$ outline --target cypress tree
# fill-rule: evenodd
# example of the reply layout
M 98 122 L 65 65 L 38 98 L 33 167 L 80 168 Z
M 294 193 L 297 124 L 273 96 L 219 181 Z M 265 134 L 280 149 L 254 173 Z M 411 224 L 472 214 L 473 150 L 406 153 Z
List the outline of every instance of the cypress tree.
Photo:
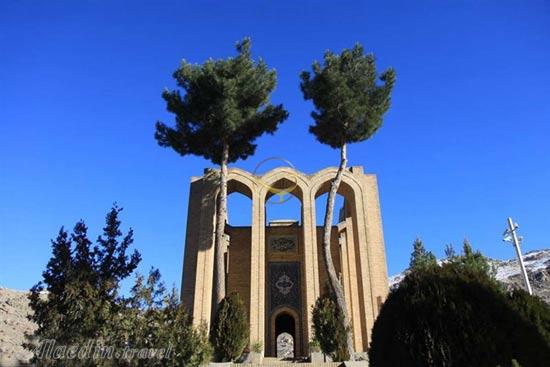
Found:
M 214 348 L 214 356 L 217 361 L 224 362 L 234 361 L 241 355 L 249 340 L 249 327 L 246 314 L 246 310 L 241 299 L 237 293 L 232 293 L 223 299 L 217 311 L 215 319 L 212 326 L 210 337 L 211 342 Z
M 333 296 L 328 292 L 321 296 L 317 299 L 312 311 L 312 319 L 314 334 L 314 338 L 319 344 L 320 349 L 325 355 L 329 355 L 333 361 L 346 361 L 351 357 L 349 356 L 346 343 L 347 336 L 347 332 L 344 326 L 342 313 L 337 306 Z

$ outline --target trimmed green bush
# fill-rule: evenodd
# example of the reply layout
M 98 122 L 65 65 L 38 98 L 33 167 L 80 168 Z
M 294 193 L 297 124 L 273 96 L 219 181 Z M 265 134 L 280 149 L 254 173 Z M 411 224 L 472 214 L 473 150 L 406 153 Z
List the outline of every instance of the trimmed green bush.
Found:
M 524 367 L 538 367 L 547 365 L 550 360 L 550 345 L 533 322 L 518 311 L 519 307 L 512 304 L 500 286 L 484 272 L 455 263 L 449 263 L 439 267 L 433 267 L 426 270 L 410 272 L 397 288 L 392 291 L 383 306 L 379 316 L 374 325 L 369 355 L 371 367 L 418 366 L 450 367 L 459 366 L 493 367 L 497 365 L 510 366 L 512 358 Z M 529 303 L 529 310 L 538 309 L 538 303 Z

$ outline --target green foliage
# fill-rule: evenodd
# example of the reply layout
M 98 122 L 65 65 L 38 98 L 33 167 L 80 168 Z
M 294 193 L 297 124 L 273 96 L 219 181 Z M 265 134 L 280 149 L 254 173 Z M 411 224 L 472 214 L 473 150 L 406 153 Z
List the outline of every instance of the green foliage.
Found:
M 191 321 L 183 306 L 180 305 L 168 340 L 171 346 L 173 346 L 171 357 L 166 364 L 168 366 L 184 366 L 197 367 L 206 364 L 210 359 L 213 353 L 213 349 L 209 341 L 208 334 L 208 328 L 204 323 L 195 330 L 191 325 Z
M 540 333 L 546 340 L 549 346 L 550 344 L 550 306 L 539 297 L 530 295 L 524 289 L 516 289 L 508 294 L 509 301 L 514 309 L 533 324 L 534 324 Z
M 160 272 L 152 267 L 146 279 L 142 274 L 137 274 L 135 282 L 132 288 L 128 299 L 121 300 L 123 304 L 121 311 L 117 316 L 116 323 L 113 323 L 109 340 L 119 347 L 127 346 L 131 348 L 166 348 L 167 344 L 162 335 L 169 332 L 164 321 L 162 307 L 166 290 L 164 285 L 160 280 Z M 117 365 L 132 367 L 154 365 L 153 360 L 123 359 L 118 359 Z
M 435 255 L 431 252 L 426 250 L 421 239 L 417 237 L 413 243 L 413 251 L 411 255 L 410 263 L 409 268 L 412 270 L 423 270 L 428 268 L 437 266 L 437 261 Z
M 255 353 L 262 353 L 263 349 L 263 345 L 262 342 L 256 342 L 252 344 L 252 351 Z
M 373 54 L 364 55 L 362 46 L 357 44 L 351 49 L 346 49 L 339 55 L 328 50 L 324 55 L 324 64 L 315 61 L 312 66 L 313 74 L 308 71 L 301 72 L 301 89 L 305 100 L 313 100 L 314 110 L 311 114 L 315 122 L 309 129 L 319 142 L 340 149 L 340 163 L 328 194 L 324 224 L 323 256 L 331 290 L 334 294 L 337 307 L 342 314 L 342 327 L 345 331 L 345 353 L 339 350 L 340 344 L 335 352 L 339 360 L 346 359 L 353 355 L 353 341 L 343 288 L 338 280 L 330 252 L 331 223 L 334 212 L 335 198 L 347 164 L 347 144 L 363 141 L 371 137 L 382 124 L 383 116 L 390 106 L 391 94 L 395 80 L 395 72 L 390 68 L 378 76 Z M 378 78 L 383 84 L 378 86 Z M 348 357 L 343 358 L 344 353 Z
M 309 350 L 311 353 L 315 353 L 321 351 L 319 341 L 316 339 L 312 339 L 314 340 L 310 340 L 308 344 L 309 344 Z
M 288 114 L 281 105 L 274 106 L 269 103 L 269 97 L 276 84 L 276 70 L 269 70 L 263 59 L 256 62 L 251 58 L 250 39 L 247 38 L 237 44 L 237 57 L 220 60 L 210 59 L 201 65 L 191 64 L 184 60 L 179 68 L 173 75 L 179 87 L 186 93 L 182 96 L 179 90 L 163 91 L 163 97 L 166 102 L 168 111 L 176 115 L 176 125 L 173 129 L 157 121 L 155 137 L 161 146 L 170 147 L 182 155 L 197 155 L 208 159 L 217 164 L 221 164 L 224 143 L 229 146 L 229 162 L 245 159 L 254 153 L 256 148 L 255 139 L 265 133 L 274 133 L 280 123 L 287 118 Z
M 202 326 L 198 329 L 193 328 L 190 317 L 184 307 L 179 301 L 176 290 L 172 289 L 171 293 L 167 294 L 164 284 L 160 280 L 160 272 L 156 269 L 151 269 L 145 282 L 142 275 L 137 276 L 136 283 L 132 289 L 132 296 L 129 301 L 130 305 L 126 313 L 131 317 L 128 323 L 131 329 L 125 341 L 135 348 L 171 348 L 169 359 L 162 359 L 163 364 L 169 366 L 175 365 L 198 366 L 208 360 L 211 354 L 211 347 L 208 341 L 206 326 Z M 145 361 L 133 360 L 132 365 L 143 367 Z M 157 365 L 158 361 L 154 360 L 147 361 L 152 366 Z
M 392 290 L 381 311 L 374 325 L 369 355 L 371 367 L 398 366 L 466 366 L 470 365 L 479 367 L 501 365 L 507 367 L 514 358 L 524 367 L 545 365 L 550 357 L 550 346 L 531 321 L 517 312 L 508 299 L 506 295 L 494 280 L 477 266 L 468 267 L 464 264 L 472 264 L 466 261 L 446 264 L 419 271 L 410 272 L 396 289 Z M 470 256 L 467 251 L 464 256 Z
M 137 266 L 140 260 L 140 255 L 136 250 L 131 256 L 127 256 L 127 249 L 134 239 L 131 229 L 123 238 L 120 229 L 119 213 L 122 209 L 114 205 L 106 217 L 106 224 L 97 244 L 92 248 L 92 243 L 88 238 L 86 224 L 80 220 L 75 226 L 71 237 L 62 227 L 55 241 L 52 241 L 52 256 L 43 275 L 43 280 L 32 288 L 29 297 L 30 305 L 34 313 L 30 318 L 38 325 L 35 336 L 42 340 L 55 339 L 57 343 L 66 345 L 83 343 L 91 339 L 105 338 L 113 318 L 119 310 L 116 304 L 116 294 L 120 281 L 127 277 Z M 34 361 L 39 365 L 55 365 L 59 361 Z M 46 300 L 39 294 L 44 290 L 48 291 Z M 38 345 L 27 345 L 30 349 Z M 63 365 L 70 365 L 69 360 Z
M 486 257 L 482 255 L 479 251 L 474 251 L 471 246 L 470 242 L 466 239 L 464 239 L 463 246 L 463 252 L 459 256 L 455 251 L 453 245 L 448 243 L 445 247 L 446 262 L 454 264 L 457 268 L 466 269 L 475 272 L 479 272 L 488 275 L 494 279 L 495 271 L 488 262 Z M 409 270 L 425 270 L 435 266 L 438 266 L 436 257 L 434 256 L 432 252 L 426 250 L 421 239 L 417 237 L 413 243 L 413 251 L 411 255 Z
M 468 240 L 464 238 L 463 247 L 463 254 L 460 256 L 456 256 L 450 260 L 459 267 L 470 269 L 474 271 L 478 271 L 486 274 L 491 275 L 491 268 L 486 258 L 478 251 L 474 251 L 471 246 Z
M 128 248 L 133 242 L 133 230 L 130 228 L 127 234 L 123 238 L 120 228 L 121 222 L 119 219 L 119 214 L 123 208 L 117 208 L 116 203 L 106 217 L 106 225 L 103 229 L 103 233 L 97 240 L 98 244 L 94 248 L 94 271 L 98 288 L 105 299 L 112 300 L 116 299 L 120 281 L 128 277 L 136 268 L 141 259 L 139 254 L 136 250 L 129 258 L 127 252 Z
M 446 258 L 449 261 L 451 261 L 457 256 L 453 244 L 447 244 L 444 251 Z
M 390 98 L 395 80 L 395 73 L 393 69 L 387 69 L 378 77 L 373 54 L 364 55 L 363 47 L 358 44 L 351 49 L 345 49 L 340 55 L 327 51 L 324 55 L 324 65 L 316 62 L 312 65 L 313 75 L 308 70 L 301 73 L 301 88 L 305 99 L 313 101 L 316 110 L 311 114 L 315 121 L 315 125 L 310 126 L 310 132 L 315 135 L 319 142 L 326 144 L 334 148 L 338 148 L 345 144 L 363 141 L 367 139 L 375 133 L 381 125 L 383 116 L 390 106 Z M 378 86 L 377 78 L 384 83 Z
M 249 337 L 249 327 L 244 304 L 237 293 L 231 293 L 222 300 L 219 306 L 212 328 L 210 337 L 214 350 L 214 356 L 217 361 L 226 362 L 233 361 L 239 357 L 248 343 Z
M 194 367 L 203 364 L 208 360 L 211 353 L 211 348 L 208 340 L 206 328 L 203 326 L 197 329 L 192 326 L 191 320 L 184 306 L 180 303 L 175 288 L 168 294 L 161 279 L 160 272 L 152 267 L 146 279 L 143 275 L 138 274 L 129 298 L 124 300 L 124 306 L 111 328 L 112 333 L 109 337 L 109 343 L 120 348 L 128 347 L 133 349 L 152 348 L 159 350 L 168 350 L 168 357 L 147 359 L 131 358 L 120 358 L 112 361 L 109 366 L 141 367 L 189 365 Z
M 347 361 L 350 357 L 346 345 L 346 330 L 344 326 L 342 313 L 337 306 L 335 301 L 328 291 L 325 294 L 317 299 L 312 311 L 312 318 L 314 334 L 314 339 L 318 344 L 322 352 L 326 355 L 330 355 L 333 361 Z
M 207 360 L 211 352 L 205 327 L 194 329 L 183 306 L 179 301 L 175 290 L 167 294 L 158 270 L 152 268 L 147 278 L 138 274 L 129 298 L 123 298 L 118 295 L 121 281 L 133 272 L 140 260 L 140 255 L 136 251 L 128 257 L 127 251 L 132 242 L 132 230 L 123 237 L 120 227 L 121 223 L 118 217 L 121 209 L 114 206 L 106 217 L 106 226 L 94 247 L 88 238 L 86 225 L 81 221 L 77 223 L 71 236 L 62 228 L 52 244 L 52 256 L 43 275 L 43 281 L 33 287 L 29 296 L 31 308 L 35 313 L 29 318 L 39 326 L 34 335 L 40 340 L 26 345 L 30 348 L 38 347 L 41 340 L 54 339 L 58 346 L 86 345 L 89 341 L 119 348 L 172 348 L 168 359 L 118 359 L 86 360 L 79 359 L 63 360 L 34 359 L 36 366 L 103 366 L 132 367 L 188 365 L 198 366 Z M 47 289 L 47 297 L 40 293 Z
M 56 240 L 52 240 L 52 256 L 47 265 L 46 269 L 43 273 L 43 281 L 32 287 L 29 296 L 29 302 L 34 314 L 28 318 L 38 324 L 38 328 L 35 334 L 44 339 L 55 337 L 60 337 L 65 327 L 66 320 L 60 311 L 67 309 L 69 305 L 65 300 L 63 296 L 65 290 L 71 282 L 74 273 L 72 269 L 72 251 L 68 233 L 62 227 L 59 232 Z M 45 284 L 48 291 L 48 298 L 46 301 L 40 294 L 45 288 Z M 29 345 L 29 349 L 35 347 L 34 345 Z
M 201 156 L 220 166 L 218 206 L 216 208 L 216 231 L 215 246 L 216 250 L 214 291 L 215 295 L 214 310 L 225 295 L 224 265 L 222 252 L 224 227 L 226 222 L 227 164 L 253 155 L 256 148 L 255 140 L 265 133 L 273 134 L 281 123 L 289 116 L 281 105 L 273 106 L 268 99 L 276 86 L 276 71 L 269 70 L 264 60 L 254 61 L 251 56 L 250 47 L 250 39 L 246 38 L 236 45 L 238 56 L 222 60 L 208 60 L 202 65 L 189 63 L 183 59 L 180 67 L 173 75 L 180 89 L 163 91 L 162 96 L 166 102 L 167 110 L 175 115 L 176 127 L 170 127 L 159 121 L 156 124 L 155 138 L 160 146 L 170 147 L 182 156 L 191 155 Z

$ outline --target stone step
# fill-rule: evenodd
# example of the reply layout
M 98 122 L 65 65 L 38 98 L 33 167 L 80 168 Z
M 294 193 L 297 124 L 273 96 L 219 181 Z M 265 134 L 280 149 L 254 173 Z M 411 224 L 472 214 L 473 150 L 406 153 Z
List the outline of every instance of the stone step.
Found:
M 280 365 L 292 363 L 293 361 L 286 359 L 279 358 L 275 357 L 264 357 L 262 363 L 264 365 Z
M 292 362 L 288 360 L 282 359 L 275 357 L 264 357 L 262 363 L 264 365 L 278 365 L 292 363 Z

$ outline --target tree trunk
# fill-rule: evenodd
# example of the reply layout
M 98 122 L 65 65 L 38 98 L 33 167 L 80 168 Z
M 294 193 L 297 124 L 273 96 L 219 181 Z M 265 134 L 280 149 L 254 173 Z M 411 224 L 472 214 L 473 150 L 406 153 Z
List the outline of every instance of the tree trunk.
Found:
M 214 290 L 215 296 L 215 307 L 214 312 L 217 311 L 218 306 L 225 296 L 225 292 L 226 288 L 225 284 L 224 237 L 224 233 L 227 214 L 227 174 L 228 152 L 229 148 L 227 143 L 224 143 L 223 147 L 222 158 L 220 166 L 220 173 L 219 190 L 216 215 L 215 249 L 215 286 Z
M 340 282 L 337 275 L 332 258 L 331 249 L 331 233 L 336 195 L 342 180 L 343 173 L 346 168 L 347 161 L 346 144 L 343 144 L 341 148 L 341 158 L 339 167 L 336 175 L 331 184 L 330 190 L 328 194 L 324 223 L 323 252 L 325 265 L 328 275 L 330 287 L 334 294 L 338 307 L 342 312 L 344 316 L 344 326 L 347 332 L 347 349 L 351 359 L 354 359 L 353 339 L 349 316 L 342 284 Z

